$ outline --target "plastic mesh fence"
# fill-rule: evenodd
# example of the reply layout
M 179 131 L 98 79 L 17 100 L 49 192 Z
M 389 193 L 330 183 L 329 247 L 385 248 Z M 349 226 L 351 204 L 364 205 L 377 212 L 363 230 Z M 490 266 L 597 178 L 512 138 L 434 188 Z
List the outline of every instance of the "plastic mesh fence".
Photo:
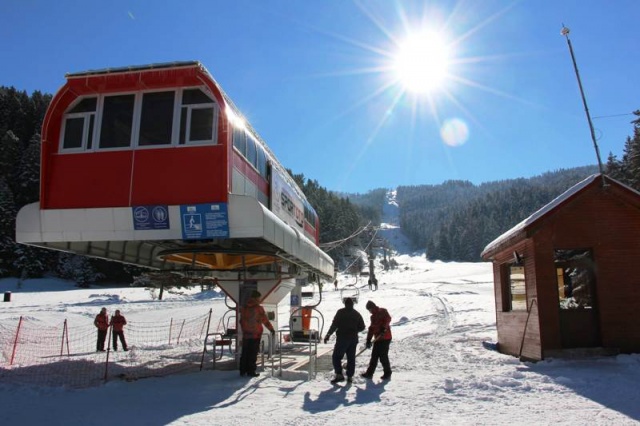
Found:
M 182 319 L 168 319 L 165 323 L 137 322 L 126 324 L 124 332 L 129 351 L 125 351 L 118 340 L 118 351 L 113 350 L 112 329 L 108 331 L 105 352 L 96 352 L 97 330 L 92 324 L 74 324 L 69 321 L 54 325 L 46 324 L 34 317 L 21 317 L 18 321 L 0 321 L 0 381 L 4 382 L 73 387 L 93 386 L 114 378 L 133 380 L 140 378 L 165 375 L 200 370 L 207 329 L 211 314 L 207 313 L 198 317 Z M 211 353 L 203 361 L 210 361 Z

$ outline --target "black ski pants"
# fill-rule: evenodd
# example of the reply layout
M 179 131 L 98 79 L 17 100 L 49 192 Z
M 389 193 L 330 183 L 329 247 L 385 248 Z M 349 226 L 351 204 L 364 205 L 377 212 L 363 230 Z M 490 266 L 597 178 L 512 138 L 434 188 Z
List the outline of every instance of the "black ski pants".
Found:
M 388 340 L 376 340 L 373 345 L 369 366 L 366 372 L 367 375 L 371 376 L 374 374 L 378 364 L 378 360 L 382 364 L 384 375 L 391 375 L 391 369 L 388 354 L 391 341 L 390 339 Z
M 253 339 L 243 338 L 242 349 L 240 361 L 240 374 L 255 374 L 257 367 L 257 359 L 261 338 Z

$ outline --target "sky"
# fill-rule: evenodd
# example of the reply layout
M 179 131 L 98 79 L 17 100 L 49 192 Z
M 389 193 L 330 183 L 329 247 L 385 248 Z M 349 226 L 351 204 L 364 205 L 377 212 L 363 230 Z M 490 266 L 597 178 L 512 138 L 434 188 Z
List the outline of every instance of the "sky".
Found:
M 240 378 L 238 371 L 206 368 L 202 371 L 180 374 L 163 374 L 162 360 L 180 360 L 172 351 L 176 344 L 151 346 L 137 340 L 136 328 L 149 330 L 169 321 L 180 325 L 180 319 L 197 317 L 212 310 L 212 324 L 217 324 L 227 307 L 217 291 L 183 290 L 166 292 L 161 302 L 148 289 L 119 286 L 80 289 L 71 282 L 48 278 L 25 280 L 18 289 L 16 277 L 0 279 L 0 293 L 11 292 L 11 302 L 0 302 L 0 425 L 68 425 L 73 424 L 110 425 L 244 425 L 248 424 L 306 426 L 360 424 L 419 425 L 533 424 L 540 425 L 637 425 L 640 421 L 640 354 L 570 359 L 549 359 L 533 364 L 496 352 L 495 304 L 491 263 L 464 263 L 428 261 L 422 253 L 409 253 L 401 230 L 396 226 L 397 210 L 391 203 L 385 214 L 384 236 L 392 245 L 398 268 L 384 272 L 377 257 L 378 291 L 369 290 L 363 278 L 339 273 L 339 291 L 325 285 L 321 301 L 316 288 L 313 300 L 324 319 L 320 334 L 325 333 L 344 296 L 357 296 L 356 308 L 370 324 L 364 305 L 369 300 L 390 311 L 393 339 L 390 347 L 391 381 L 382 381 L 380 365 L 371 381 L 356 376 L 355 382 L 332 385 L 333 371 L 322 362 L 314 378 L 303 371 L 282 370 L 259 367 L 259 378 Z M 103 305 L 110 313 L 119 308 L 128 320 L 125 329 L 130 351 L 110 352 L 109 380 L 88 386 L 60 386 L 45 383 L 45 378 L 72 379 L 58 374 L 71 366 L 104 365 L 104 353 L 72 353 L 68 360 L 35 351 L 50 337 L 57 352 L 61 333 L 48 331 L 66 320 L 72 343 L 76 341 L 78 322 L 90 331 L 85 339 L 95 344 L 92 319 Z M 119 369 L 135 372 L 138 367 L 149 375 L 157 368 L 157 377 L 129 381 L 117 379 Z M 278 305 L 278 331 L 288 332 L 289 297 Z M 356 373 L 365 371 L 371 353 L 365 350 L 357 359 Z M 24 317 L 19 348 L 13 352 L 16 325 Z M 317 345 L 320 354 L 330 354 L 334 340 Z M 28 330 L 42 330 L 38 340 L 30 343 Z M 21 364 L 9 367 L 7 362 L 14 352 Z
M 640 74 L 638 51 L 640 3 L 634 0 L 501 1 L 324 0 L 320 2 L 276 0 L 267 1 L 150 1 L 117 0 L 106 2 L 7 0 L 0 3 L 0 84 L 21 90 L 54 93 L 65 81 L 65 73 L 112 67 L 189 60 L 201 61 L 268 144 L 283 165 L 331 190 L 354 193 L 403 185 L 438 184 L 453 178 L 477 183 L 531 176 L 558 169 L 597 164 L 596 156 L 566 38 L 560 34 L 563 23 L 568 27 L 603 163 L 611 152 L 620 159 L 626 138 L 632 134 L 632 111 L 640 109 L 640 87 L 633 83 Z

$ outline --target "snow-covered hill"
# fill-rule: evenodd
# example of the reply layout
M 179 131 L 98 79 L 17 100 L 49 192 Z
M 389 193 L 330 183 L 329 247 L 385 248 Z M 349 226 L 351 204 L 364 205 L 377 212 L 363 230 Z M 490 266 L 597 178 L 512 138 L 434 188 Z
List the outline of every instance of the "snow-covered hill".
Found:
M 383 215 L 381 225 L 377 235 L 387 240 L 394 251 L 399 254 L 412 254 L 411 244 L 408 238 L 403 233 L 400 227 L 399 208 L 396 200 L 397 190 L 392 190 L 387 193 L 387 200 L 383 207 Z
M 115 381 L 93 388 L 78 390 L 44 387 L 30 387 L 0 382 L 0 425 L 118 425 L 122 424 L 171 425 L 331 425 L 384 423 L 391 425 L 461 424 L 630 425 L 640 422 L 640 355 L 620 355 L 616 357 L 573 361 L 550 360 L 535 364 L 526 363 L 489 349 L 496 338 L 492 269 L 490 264 L 429 262 L 422 256 L 399 255 L 399 269 L 379 272 L 380 290 L 372 292 L 360 281 L 358 310 L 369 320 L 363 304 L 369 299 L 391 311 L 393 337 L 390 354 L 393 372 L 391 382 L 380 382 L 380 367 L 372 381 L 359 380 L 355 384 L 334 386 L 329 383 L 332 373 L 326 370 L 310 381 L 294 377 L 287 380 L 271 376 L 266 372 L 256 379 L 241 378 L 235 371 L 208 371 L 128 382 Z M 131 288 L 79 290 L 67 283 L 58 283 L 45 293 L 42 286 L 51 282 L 27 280 L 18 292 L 13 279 L 0 280 L 0 291 L 14 291 L 12 301 L 0 304 L 0 324 L 15 324 L 15 318 L 22 314 L 56 323 L 71 314 L 90 320 L 102 304 L 110 310 L 122 309 L 131 324 L 166 320 L 168 315 L 192 316 L 194 311 L 212 308 L 216 313 L 225 310 L 221 297 L 203 298 L 200 293 L 169 294 L 163 301 L 153 300 L 144 289 Z M 336 310 L 341 307 L 341 293 L 326 286 L 323 301 L 319 308 L 326 318 L 325 331 Z M 358 371 L 364 370 L 370 352 L 365 352 L 358 360 Z M 341 286 L 355 279 L 350 276 L 340 276 Z M 280 312 L 285 324 L 288 307 L 285 303 Z

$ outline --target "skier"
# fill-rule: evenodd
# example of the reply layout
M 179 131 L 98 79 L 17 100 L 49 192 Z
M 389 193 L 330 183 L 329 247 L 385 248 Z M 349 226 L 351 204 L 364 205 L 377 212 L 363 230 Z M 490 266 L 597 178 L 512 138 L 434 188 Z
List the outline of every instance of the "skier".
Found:
M 355 371 L 355 357 L 358 341 L 358 332 L 365 330 L 365 324 L 363 319 L 359 312 L 353 308 L 354 303 L 352 298 L 345 298 L 344 303 L 345 307 L 338 310 L 335 315 L 331 325 L 324 339 L 326 345 L 332 333 L 335 332 L 337 337 L 332 356 L 332 360 L 335 376 L 331 383 L 337 383 L 345 380 L 342 369 L 341 361 L 346 353 L 347 358 L 347 364 L 346 373 L 348 382 L 352 382 L 352 377 Z
M 392 337 L 390 327 L 391 317 L 386 309 L 376 306 L 374 302 L 368 301 L 365 308 L 371 313 L 370 323 L 365 347 L 369 348 L 373 347 L 370 362 L 368 368 L 361 376 L 368 379 L 372 378 L 377 366 L 379 360 L 382 365 L 384 373 L 381 377 L 382 380 L 390 380 L 392 373 L 388 356 L 389 348 Z M 372 338 L 376 336 L 375 342 L 372 345 Z

